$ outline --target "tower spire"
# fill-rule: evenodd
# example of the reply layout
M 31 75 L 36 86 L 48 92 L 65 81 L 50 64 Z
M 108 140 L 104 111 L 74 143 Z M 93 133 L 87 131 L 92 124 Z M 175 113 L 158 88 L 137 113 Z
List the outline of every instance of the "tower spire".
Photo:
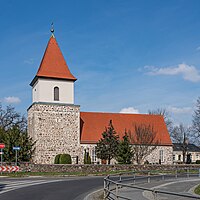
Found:
M 54 31 L 54 25 L 52 21 L 51 26 L 50 32 L 51 31 L 53 37 L 54 37 L 54 33 L 55 29 Z

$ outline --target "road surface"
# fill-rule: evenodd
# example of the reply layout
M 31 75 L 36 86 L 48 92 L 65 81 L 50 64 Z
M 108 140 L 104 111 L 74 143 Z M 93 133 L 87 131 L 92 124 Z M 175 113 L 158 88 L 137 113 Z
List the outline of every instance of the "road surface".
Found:
M 0 178 L 0 199 L 3 200 L 64 200 L 83 200 L 86 195 L 96 189 L 99 189 L 103 187 L 103 177 L 91 177 L 57 178 L 41 178 L 22 178 L 18 179 L 4 178 Z

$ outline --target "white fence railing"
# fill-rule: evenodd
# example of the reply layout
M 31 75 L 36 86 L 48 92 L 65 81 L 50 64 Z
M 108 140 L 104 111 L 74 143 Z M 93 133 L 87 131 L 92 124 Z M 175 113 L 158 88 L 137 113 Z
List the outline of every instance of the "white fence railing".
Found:
M 148 171 L 132 172 L 116 174 L 111 176 L 111 175 L 108 176 L 104 178 L 104 199 L 112 199 L 110 200 L 119 199 L 133 200 L 136 199 L 132 196 L 130 196 L 131 190 L 133 190 L 133 194 L 136 190 L 142 192 L 147 191 L 151 193 L 154 200 L 158 200 L 160 195 L 164 195 L 166 199 L 168 197 L 170 198 L 168 199 L 173 199 L 177 197 L 181 197 L 181 199 L 200 199 L 200 196 L 187 193 L 181 193 L 162 190 L 158 189 L 154 189 L 140 186 L 142 184 L 146 183 L 150 183 L 158 181 L 162 181 L 178 179 L 187 179 L 195 177 L 198 177 L 200 181 L 200 169 L 194 169 L 186 168 L 184 169 L 177 169 L 173 171 L 161 171 L 163 172 L 155 171 Z M 127 189 L 129 195 L 126 195 L 126 192 L 124 192 L 124 189 Z

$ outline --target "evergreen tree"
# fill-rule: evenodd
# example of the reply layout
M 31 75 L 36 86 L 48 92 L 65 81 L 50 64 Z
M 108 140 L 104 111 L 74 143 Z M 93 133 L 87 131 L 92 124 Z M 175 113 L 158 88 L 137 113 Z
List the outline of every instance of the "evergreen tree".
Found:
M 85 149 L 84 160 L 84 164 L 91 164 L 91 157 L 90 156 L 88 151 L 87 153 Z
M 124 134 L 123 139 L 124 140 L 120 141 L 118 150 L 117 159 L 118 163 L 121 164 L 131 164 L 131 160 L 133 155 L 133 153 L 131 149 L 131 146 L 129 138 L 125 130 L 125 136 Z
M 119 137 L 116 133 L 112 124 L 112 120 L 110 120 L 110 122 L 108 126 L 102 134 L 102 138 L 98 141 L 96 149 L 97 155 L 97 157 L 103 160 L 108 160 L 108 163 L 109 165 L 112 158 L 116 158 L 117 156 L 119 141 Z

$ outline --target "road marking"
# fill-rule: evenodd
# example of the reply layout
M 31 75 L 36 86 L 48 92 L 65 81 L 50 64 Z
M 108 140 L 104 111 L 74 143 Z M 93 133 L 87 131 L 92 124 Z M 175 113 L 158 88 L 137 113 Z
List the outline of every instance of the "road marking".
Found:
M 10 181 L 6 182 L 6 181 L 1 184 L 0 185 L 0 189 L 2 189 L 2 191 L 0 191 L 0 195 L 4 193 L 9 192 L 13 190 L 14 190 L 26 187 L 31 186 L 42 184 L 44 184 L 56 182 L 62 181 L 64 180 L 40 180 L 36 181 L 29 180 L 25 181 L 20 181 L 12 182 Z

